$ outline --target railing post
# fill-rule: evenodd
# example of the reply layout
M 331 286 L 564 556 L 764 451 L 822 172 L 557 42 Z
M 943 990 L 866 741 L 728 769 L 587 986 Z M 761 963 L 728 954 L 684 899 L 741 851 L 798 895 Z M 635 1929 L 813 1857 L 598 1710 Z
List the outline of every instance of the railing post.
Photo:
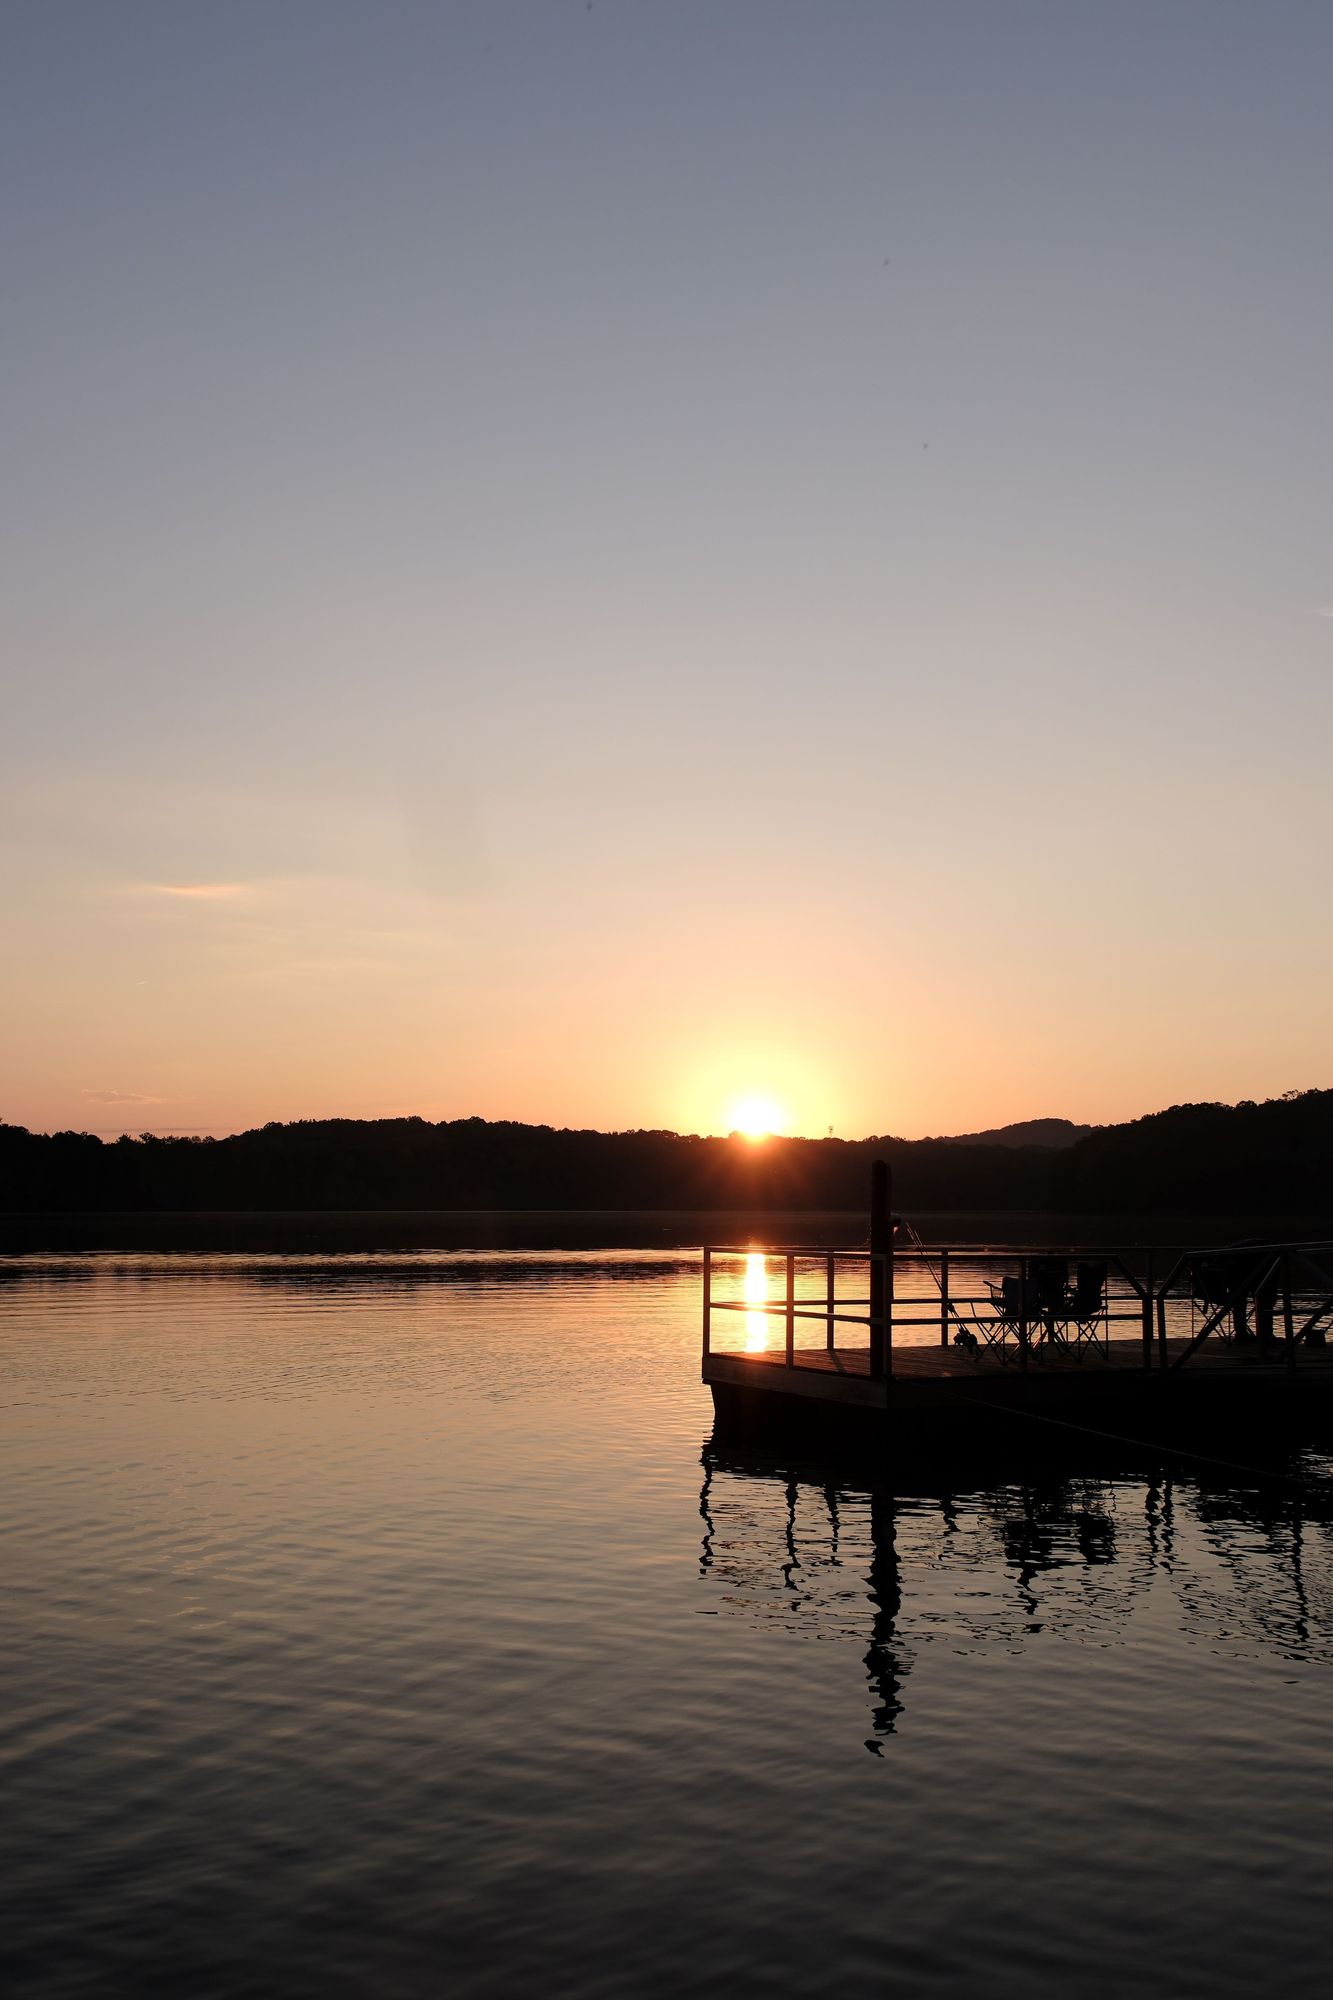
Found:
M 706 1359 L 710 1352 L 711 1292 L 711 1249 L 706 1245 L 703 1250 L 703 1294 L 702 1317 L 702 1353 Z
M 942 1348 L 947 1349 L 949 1344 L 949 1250 L 945 1247 L 941 1252 L 941 1269 L 940 1284 L 941 1290 L 940 1343 Z
M 1145 1371 L 1151 1371 L 1153 1358 L 1153 1259 L 1150 1251 L 1148 1256 L 1142 1301 L 1142 1319 L 1143 1363 Z
M 1168 1357 L 1166 1323 L 1166 1291 L 1164 1286 L 1156 1301 L 1159 1366 L 1162 1371 L 1166 1371 L 1168 1364 Z
M 830 1253 L 826 1259 L 826 1311 L 827 1315 L 826 1342 L 828 1351 L 832 1353 L 835 1348 L 835 1256 Z
M 1291 1290 L 1290 1253 L 1284 1251 L 1282 1261 L 1283 1315 L 1287 1370 L 1294 1374 L 1296 1363 L 1296 1348 Z
M 884 1371 L 886 1375 L 892 1375 L 894 1278 L 893 1252 L 890 1234 L 890 1248 L 885 1252 L 884 1301 Z
M 1029 1259 L 1025 1256 L 1021 1261 L 1020 1292 L 1019 1340 L 1020 1352 L 1020 1372 L 1024 1375 L 1028 1374 L 1029 1362 L 1029 1323 L 1028 1318 L 1029 1296 Z
M 794 1342 L 795 1258 L 793 1253 L 788 1252 L 786 1258 L 786 1346 L 785 1363 L 788 1368 L 794 1367 Z

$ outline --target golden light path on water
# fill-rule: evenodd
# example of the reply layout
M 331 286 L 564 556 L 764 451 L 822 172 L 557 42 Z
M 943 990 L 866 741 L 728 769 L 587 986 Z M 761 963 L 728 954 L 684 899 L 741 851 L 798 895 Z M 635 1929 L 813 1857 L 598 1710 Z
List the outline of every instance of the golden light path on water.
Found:
M 744 1299 L 752 1306 L 760 1304 L 768 1298 L 766 1258 L 763 1252 L 747 1252 L 744 1280 Z M 762 1352 L 767 1345 L 768 1315 L 761 1310 L 751 1310 L 746 1313 L 746 1352 Z

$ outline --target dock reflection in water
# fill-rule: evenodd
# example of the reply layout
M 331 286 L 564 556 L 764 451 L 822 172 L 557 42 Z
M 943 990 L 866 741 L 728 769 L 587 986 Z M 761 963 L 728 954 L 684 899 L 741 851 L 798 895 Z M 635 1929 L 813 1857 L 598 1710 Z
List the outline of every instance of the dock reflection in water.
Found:
M 1248 1485 L 1179 1477 L 1167 1462 L 1136 1480 L 1119 1471 L 1080 1472 L 1067 1463 L 1024 1481 L 933 1494 L 846 1483 L 835 1465 L 783 1470 L 765 1458 L 709 1443 L 702 1455 L 700 1576 L 730 1613 L 823 1639 L 863 1640 L 872 1754 L 896 1731 L 914 1656 L 923 1644 L 1018 1649 L 1043 1633 L 1087 1645 L 1116 1643 L 1126 1631 L 1139 1595 L 1155 1588 L 1174 1604 L 1182 1632 L 1211 1647 L 1248 1650 L 1302 1664 L 1333 1664 L 1333 1483 L 1320 1453 L 1294 1452 L 1247 1471 Z

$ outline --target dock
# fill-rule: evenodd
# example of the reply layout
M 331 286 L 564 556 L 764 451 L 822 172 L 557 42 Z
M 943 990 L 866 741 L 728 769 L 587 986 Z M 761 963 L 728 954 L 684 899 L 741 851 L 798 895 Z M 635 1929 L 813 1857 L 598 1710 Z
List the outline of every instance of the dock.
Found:
M 709 1244 L 703 1250 L 702 1377 L 712 1393 L 719 1434 L 747 1442 L 891 1444 L 929 1450 L 983 1436 L 990 1445 L 1060 1430 L 1133 1442 L 1272 1433 L 1333 1416 L 1333 1240 L 1163 1247 L 926 1245 L 891 1208 L 888 1169 L 876 1164 L 867 1244 L 852 1247 Z

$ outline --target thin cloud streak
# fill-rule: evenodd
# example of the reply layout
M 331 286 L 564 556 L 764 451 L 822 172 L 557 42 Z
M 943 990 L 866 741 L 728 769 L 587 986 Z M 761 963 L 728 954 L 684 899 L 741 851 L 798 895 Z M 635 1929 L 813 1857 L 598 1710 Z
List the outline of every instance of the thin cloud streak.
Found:
M 213 900 L 229 899 L 245 893 L 247 885 L 240 883 L 157 883 L 146 885 L 151 893 L 182 898 Z

